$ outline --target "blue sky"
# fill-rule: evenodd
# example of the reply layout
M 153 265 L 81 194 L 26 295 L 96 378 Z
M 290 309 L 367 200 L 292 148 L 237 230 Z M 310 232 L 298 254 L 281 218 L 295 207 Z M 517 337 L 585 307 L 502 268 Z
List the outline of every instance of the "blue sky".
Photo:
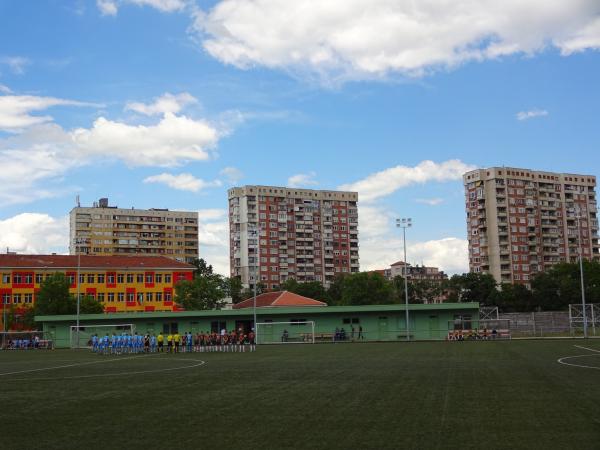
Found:
M 270 0 L 240 1 L 147 0 L 47 1 L 32 2 L 0 1 L 0 246 L 23 252 L 67 251 L 68 227 L 65 218 L 79 194 L 84 205 L 107 195 L 119 207 L 161 207 L 201 211 L 201 255 L 227 274 L 226 190 L 234 184 L 298 185 L 327 189 L 345 187 L 360 189 L 361 265 L 366 269 L 386 266 L 400 258 L 402 243 L 392 225 L 394 217 L 411 215 L 416 223 L 409 236 L 409 261 L 437 265 L 452 272 L 467 270 L 464 206 L 460 174 L 463 168 L 502 165 L 597 175 L 600 164 L 600 106 L 600 8 L 594 0 L 573 2 L 509 1 L 501 7 L 490 1 L 423 2 L 422 11 L 413 11 L 406 2 L 373 1 L 368 11 L 360 1 L 289 2 Z

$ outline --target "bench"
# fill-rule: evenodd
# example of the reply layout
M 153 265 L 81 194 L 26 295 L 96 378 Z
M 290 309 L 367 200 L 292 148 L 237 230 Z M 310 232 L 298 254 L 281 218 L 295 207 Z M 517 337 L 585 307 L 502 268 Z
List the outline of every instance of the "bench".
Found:
M 471 330 L 464 330 L 456 332 L 457 331 L 449 331 L 446 340 L 451 340 L 456 341 L 461 334 L 464 341 L 465 340 L 472 340 L 470 339 L 484 340 L 511 339 L 511 334 L 510 330 L 506 329 L 501 329 L 496 331 L 496 335 L 493 335 L 491 330 L 486 331 L 485 334 L 483 330 L 477 330 L 476 332 Z

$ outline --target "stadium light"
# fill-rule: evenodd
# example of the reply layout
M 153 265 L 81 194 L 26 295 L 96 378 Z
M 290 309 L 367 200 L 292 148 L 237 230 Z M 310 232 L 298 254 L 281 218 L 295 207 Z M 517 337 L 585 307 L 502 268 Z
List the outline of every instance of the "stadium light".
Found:
M 407 341 L 410 341 L 409 324 L 409 312 L 408 289 L 408 266 L 406 252 L 407 252 L 406 237 L 406 229 L 412 227 L 412 218 L 397 218 L 396 221 L 396 227 L 403 229 L 403 235 L 404 257 L 404 269 L 403 267 L 405 290 L 405 303 L 406 325 Z
M 586 309 L 585 286 L 584 282 L 583 259 L 583 250 L 581 234 L 581 227 L 580 220 L 584 218 L 581 214 L 581 210 L 578 208 L 576 209 L 572 209 L 571 212 L 577 223 L 578 233 L 579 266 L 580 270 L 581 295 L 581 299 L 583 314 L 583 330 L 584 338 L 588 338 L 587 314 Z
M 80 280 L 81 277 L 80 272 L 80 257 L 81 255 L 79 251 L 77 251 L 78 245 L 82 244 L 87 242 L 87 239 L 83 238 L 75 238 L 75 244 L 76 252 L 78 257 L 77 262 L 77 299 L 76 306 L 77 304 L 76 315 L 76 336 L 77 348 L 79 348 L 80 340 Z

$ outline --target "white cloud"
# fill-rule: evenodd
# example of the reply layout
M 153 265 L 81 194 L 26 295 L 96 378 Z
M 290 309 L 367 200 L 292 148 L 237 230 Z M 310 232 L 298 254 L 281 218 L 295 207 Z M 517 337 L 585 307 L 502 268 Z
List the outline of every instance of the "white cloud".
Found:
M 516 115 L 517 120 L 521 121 L 528 120 L 533 118 L 546 116 L 549 114 L 548 111 L 539 109 L 532 109 L 534 110 L 524 111 L 518 112 Z
M 371 201 L 391 194 L 399 189 L 416 184 L 421 184 L 434 181 L 441 182 L 460 180 L 465 172 L 474 169 L 474 166 L 466 164 L 459 160 L 450 160 L 440 163 L 426 160 L 413 167 L 400 165 L 372 174 L 365 178 L 356 182 L 343 185 L 338 188 L 342 190 L 358 191 L 360 201 Z
M 423 0 L 416 2 L 389 0 L 324 0 L 317 2 L 310 0 L 221 0 L 208 12 L 197 11 L 192 29 L 197 33 L 206 51 L 222 62 L 242 68 L 262 66 L 316 76 L 326 83 L 357 79 L 381 78 L 393 74 L 420 76 L 440 68 L 451 68 L 469 61 L 478 61 L 516 54 L 532 55 L 549 47 L 556 47 L 564 54 L 600 47 L 600 22 L 598 0 L 453 0 Z
M 207 122 L 203 120 L 196 120 L 166 112 L 164 116 L 156 125 L 129 125 L 124 123 L 112 121 L 102 117 L 96 120 L 91 128 L 78 128 L 71 133 L 72 139 L 83 155 L 120 160 L 131 166 L 161 166 L 165 167 L 176 166 L 189 161 L 207 161 L 211 156 L 210 150 L 216 145 L 219 135 L 218 131 Z
M 236 184 L 242 179 L 244 175 L 242 171 L 234 167 L 226 167 L 220 171 L 219 174 L 225 178 L 229 184 Z
M 216 272 L 226 276 L 230 276 L 229 265 L 229 224 L 227 218 L 227 210 L 223 209 L 205 209 L 198 211 L 199 215 L 199 235 L 200 257 L 205 259 L 210 264 L 212 264 Z
M 437 206 L 443 203 L 445 201 L 441 198 L 421 198 L 414 200 L 418 203 L 425 204 L 431 206 Z
M 34 96 L 26 95 L 4 95 L 0 97 L 0 130 L 9 131 L 16 131 L 33 125 L 52 121 L 52 117 L 48 115 L 31 115 L 32 112 L 45 110 L 54 106 L 100 106 L 95 104 L 51 97 Z
M 0 93 L 5 94 L 10 94 L 12 93 L 11 89 L 4 85 L 0 84 Z
M 227 209 L 204 209 L 198 211 L 198 215 L 200 222 L 208 222 L 217 220 L 227 216 Z
M 185 0 L 97 0 L 97 6 L 102 15 L 110 15 L 114 16 L 117 14 L 119 6 L 125 4 L 133 4 L 139 6 L 149 6 L 159 11 L 168 13 L 182 11 L 187 6 L 188 2 Z
M 316 175 L 316 172 L 312 171 L 304 174 L 297 174 L 292 176 L 288 178 L 287 185 L 289 187 L 300 187 L 315 186 L 319 184 L 315 179 Z
M 224 134 L 207 121 L 166 113 L 157 123 L 148 125 L 133 125 L 109 120 L 103 117 L 98 118 L 90 128 L 78 128 L 74 130 L 66 130 L 54 123 L 48 123 L 53 119 L 47 115 L 32 115 L 31 112 L 57 105 L 94 105 L 86 103 L 49 97 L 19 96 L 0 96 L 0 130 L 9 130 L 14 134 L 0 140 L 0 205 L 22 203 L 53 196 L 65 189 L 56 183 L 68 172 L 76 167 L 102 161 L 121 161 L 131 166 L 154 166 L 169 167 L 181 165 L 189 161 L 205 161 L 214 156 L 214 147 Z M 207 182 L 213 186 L 215 182 Z
M 0 58 L 0 64 L 6 64 L 14 74 L 20 75 L 24 73 L 26 67 L 32 62 L 28 58 L 17 56 L 9 56 Z
M 149 104 L 136 102 L 128 103 L 125 107 L 126 110 L 131 110 L 148 116 L 157 115 L 161 115 L 168 112 L 171 113 L 179 113 L 186 105 L 197 103 L 197 99 L 187 92 L 174 95 L 166 93 L 155 99 L 153 103 Z
M 114 16 L 118 13 L 118 8 L 116 2 L 112 0 L 97 0 L 96 4 L 102 15 L 110 16 Z
M 0 248 L 4 251 L 7 249 L 20 253 L 33 254 L 66 253 L 67 251 L 69 236 L 69 225 L 68 216 L 55 218 L 46 214 L 30 213 L 23 213 L 0 221 Z
M 205 181 L 194 176 L 188 173 L 184 173 L 176 175 L 168 173 L 162 173 L 162 174 L 151 176 L 144 179 L 144 183 L 155 183 L 164 184 L 174 189 L 194 192 L 198 192 L 207 188 L 221 186 L 222 184 L 219 180 L 211 181 Z

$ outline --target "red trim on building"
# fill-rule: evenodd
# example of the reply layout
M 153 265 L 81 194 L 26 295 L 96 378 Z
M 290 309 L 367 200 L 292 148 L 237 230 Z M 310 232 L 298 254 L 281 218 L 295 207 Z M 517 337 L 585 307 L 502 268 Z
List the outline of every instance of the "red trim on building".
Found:
M 72 289 L 77 287 L 77 272 L 69 271 L 68 270 L 65 274 L 65 275 L 67 278 L 72 277 L 72 283 L 70 284 L 70 288 L 72 288 Z
M 144 273 L 144 277 L 145 287 L 148 288 L 154 288 L 155 284 L 155 272 L 146 272 Z M 151 276 L 152 281 L 150 283 L 148 282 L 147 281 L 148 276 Z
M 13 271 L 11 275 L 12 287 L 15 288 L 33 288 L 34 286 L 35 281 L 34 272 L 26 271 L 28 272 Z M 24 279 L 28 276 L 30 276 L 31 282 L 28 283 L 24 282 L 19 283 L 15 283 L 14 278 L 15 280 L 15 275 L 19 275 L 22 280 L 26 280 Z
M 105 313 L 116 313 L 117 311 L 117 307 L 113 306 L 106 306 L 104 309 Z
M 107 288 L 115 288 L 117 285 L 117 273 L 115 272 L 106 272 L 105 277 L 105 283 Z M 114 282 L 113 283 L 109 283 L 109 276 L 112 275 L 113 277 Z
M 155 310 L 155 306 L 145 306 L 144 309 L 145 312 L 154 312 Z

